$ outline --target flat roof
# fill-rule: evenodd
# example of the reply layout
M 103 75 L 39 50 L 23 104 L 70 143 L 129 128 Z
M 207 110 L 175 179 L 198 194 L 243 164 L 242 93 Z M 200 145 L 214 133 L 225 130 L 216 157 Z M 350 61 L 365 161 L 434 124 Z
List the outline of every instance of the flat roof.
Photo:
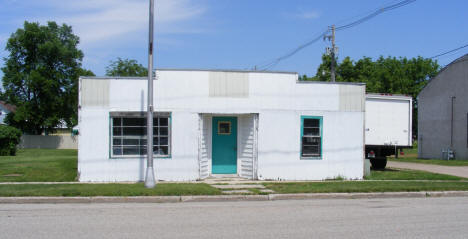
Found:
M 268 73 L 287 74 L 292 74 L 296 75 L 298 74 L 297 72 L 283 71 L 266 71 L 254 70 L 230 69 L 196 69 L 184 68 L 180 69 L 172 68 L 163 68 L 161 69 L 156 69 L 156 71 L 199 71 L 218 72 L 230 72 L 249 73 Z
M 298 75 L 298 72 L 278 71 L 268 71 L 250 70 L 228 69 L 194 69 L 184 68 L 180 69 L 168 68 L 164 68 L 160 69 L 156 69 L 156 71 L 171 71 L 178 72 L 178 71 L 182 72 L 186 71 L 203 72 L 227 72 L 250 73 L 257 73 L 278 74 L 283 74 Z M 80 78 L 85 79 L 125 79 L 142 80 L 146 80 L 148 77 L 142 77 L 120 76 L 80 76 Z M 301 81 L 297 80 L 296 83 L 305 84 L 330 84 L 353 85 L 365 85 L 365 83 L 357 82 L 340 82 L 318 81 Z
M 348 85 L 366 85 L 366 83 L 358 82 L 339 82 L 321 81 L 299 81 L 299 80 L 295 82 L 297 83 L 304 84 L 331 84 Z
M 186 68 L 178 69 L 165 68 L 161 69 L 156 69 L 156 71 L 166 71 L 183 72 L 187 71 L 202 72 L 228 72 L 249 73 L 258 73 L 277 74 L 285 74 L 298 75 L 298 73 L 297 72 L 277 71 L 263 71 L 249 70 L 227 69 L 190 69 Z M 121 76 L 80 76 L 80 78 L 97 79 L 147 79 L 147 77 L 141 77 Z
M 412 99 L 412 96 L 400 94 L 381 93 L 380 93 L 366 93 L 366 96 L 380 98 L 393 98 L 408 99 Z

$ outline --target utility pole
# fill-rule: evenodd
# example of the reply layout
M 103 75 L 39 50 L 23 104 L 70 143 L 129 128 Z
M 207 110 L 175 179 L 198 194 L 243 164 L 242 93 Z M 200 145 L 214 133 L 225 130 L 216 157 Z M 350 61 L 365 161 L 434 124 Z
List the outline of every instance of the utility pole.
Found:
M 145 188 L 153 188 L 156 186 L 153 165 L 153 110 L 154 112 L 153 105 L 153 45 L 154 11 L 154 0 L 150 0 L 149 9 L 149 28 L 148 65 L 148 88 L 147 117 L 147 166 L 145 180 Z
M 331 28 L 331 35 L 328 35 L 323 38 L 328 40 L 331 41 L 332 45 L 331 49 L 329 48 L 327 48 L 327 54 L 331 55 L 331 82 L 335 82 L 335 68 L 336 64 L 335 60 L 335 55 L 337 52 L 337 48 L 335 45 L 335 25 L 331 25 L 333 26 L 329 27 L 329 31 Z

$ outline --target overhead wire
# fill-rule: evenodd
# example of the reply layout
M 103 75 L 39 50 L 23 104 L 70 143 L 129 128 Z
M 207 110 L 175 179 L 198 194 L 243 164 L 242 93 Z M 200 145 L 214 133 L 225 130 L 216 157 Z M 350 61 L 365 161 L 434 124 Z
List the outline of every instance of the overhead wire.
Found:
M 361 24 L 387 11 L 393 10 L 407 5 L 417 0 L 405 0 L 383 7 L 381 7 L 369 14 L 353 22 L 343 25 L 336 27 L 336 31 L 347 29 Z M 265 71 L 275 66 L 280 62 L 294 55 L 298 52 L 316 42 L 321 39 L 325 37 L 329 31 L 328 27 L 324 32 L 320 33 L 318 36 L 307 42 L 297 47 L 296 48 L 280 57 L 273 60 L 265 64 L 259 66 L 258 69 L 262 71 Z M 257 69 L 257 65 L 253 68 Z
M 433 59 L 447 54 L 457 51 L 466 47 L 468 47 L 468 44 L 467 44 L 463 46 L 461 46 L 459 47 L 448 51 L 443 53 L 441 53 L 437 55 L 430 57 L 430 59 Z
M 326 30 L 311 40 L 299 46 L 293 50 L 286 54 L 266 64 L 262 65 L 259 66 L 259 69 L 264 70 L 266 70 L 277 65 L 279 62 L 295 54 L 304 48 L 316 42 L 324 37 L 328 31 L 329 30 Z
M 336 31 L 342 30 L 356 26 L 365 22 L 379 15 L 384 12 L 396 9 L 400 7 L 402 7 L 416 1 L 417 0 L 406 0 L 384 7 L 380 8 L 376 10 L 370 14 L 362 18 L 348 24 L 336 27 Z

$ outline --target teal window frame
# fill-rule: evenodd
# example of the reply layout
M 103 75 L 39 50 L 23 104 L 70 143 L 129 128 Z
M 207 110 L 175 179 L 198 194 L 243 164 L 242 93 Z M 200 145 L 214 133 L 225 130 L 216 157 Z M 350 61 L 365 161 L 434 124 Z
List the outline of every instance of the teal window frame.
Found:
M 303 159 L 307 160 L 314 159 L 320 160 L 323 159 L 323 133 L 323 117 L 321 116 L 301 116 L 300 136 L 300 158 Z M 303 156 L 303 147 L 304 127 L 304 120 L 307 119 L 318 119 L 319 121 L 320 135 L 320 151 L 319 155 L 315 156 Z
M 136 158 L 147 157 L 146 153 L 142 154 L 131 154 L 127 155 L 121 154 L 115 155 L 113 152 L 114 143 L 113 142 L 114 137 L 113 130 L 114 127 L 113 122 L 113 118 L 142 118 L 146 120 L 146 112 L 110 112 L 109 117 L 109 159 L 130 158 Z M 154 119 L 158 120 L 158 118 L 168 118 L 168 126 L 161 126 L 166 127 L 168 131 L 167 136 L 162 136 L 168 138 L 168 145 L 162 145 L 153 143 L 153 147 L 157 147 L 164 146 L 168 147 L 168 154 L 159 154 L 155 153 L 153 154 L 154 158 L 161 159 L 172 159 L 172 112 L 154 112 L 153 115 Z M 141 137 L 141 139 L 146 140 L 146 135 Z M 161 137 L 159 134 L 159 128 L 158 133 L 155 137 Z M 140 127 L 146 128 L 146 123 Z M 158 122 L 153 128 L 158 128 Z

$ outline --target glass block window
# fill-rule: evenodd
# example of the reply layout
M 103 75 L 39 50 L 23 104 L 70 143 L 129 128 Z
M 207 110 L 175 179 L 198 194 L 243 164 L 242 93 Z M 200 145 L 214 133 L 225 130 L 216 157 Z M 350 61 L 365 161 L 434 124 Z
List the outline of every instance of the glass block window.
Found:
M 301 158 L 322 158 L 322 117 L 308 116 L 301 116 Z
M 111 133 L 111 157 L 134 156 L 142 156 L 147 154 L 147 121 L 146 116 L 142 113 L 131 113 L 119 112 L 121 113 L 112 112 L 110 121 Z M 171 150 L 170 139 L 171 133 L 170 118 L 170 114 L 158 114 L 153 115 L 153 153 L 155 157 L 169 157 Z

